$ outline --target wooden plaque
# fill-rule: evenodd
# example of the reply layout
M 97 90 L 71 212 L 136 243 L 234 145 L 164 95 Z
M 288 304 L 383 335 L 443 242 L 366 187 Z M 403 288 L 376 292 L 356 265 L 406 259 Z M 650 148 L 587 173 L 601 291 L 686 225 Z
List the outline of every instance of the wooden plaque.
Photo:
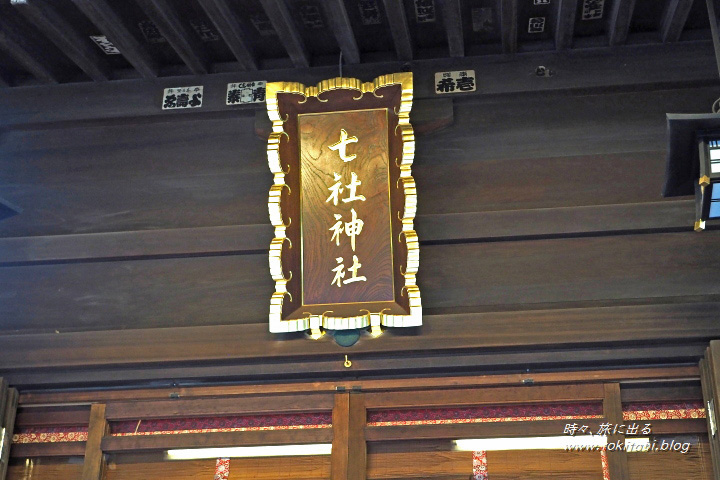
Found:
M 413 226 L 417 202 L 415 183 L 410 171 L 414 156 L 414 133 L 408 119 L 412 104 L 412 73 L 399 73 L 379 77 L 367 83 L 348 78 L 329 79 L 313 87 L 287 82 L 267 83 L 267 110 L 274 127 L 268 141 L 268 161 L 275 180 L 269 192 L 269 214 L 276 233 L 270 245 L 270 271 L 276 287 L 270 305 L 270 332 L 283 332 L 326 329 L 338 330 L 385 326 L 419 326 L 422 322 L 420 294 L 416 281 L 419 259 L 419 243 Z

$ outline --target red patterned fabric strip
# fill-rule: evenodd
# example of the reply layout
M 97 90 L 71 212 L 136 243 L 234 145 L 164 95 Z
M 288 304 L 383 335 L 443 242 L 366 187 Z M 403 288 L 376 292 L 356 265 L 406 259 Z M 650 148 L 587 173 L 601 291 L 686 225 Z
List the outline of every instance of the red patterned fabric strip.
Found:
M 230 462 L 230 458 L 218 458 L 216 462 L 216 466 L 214 480 L 228 480 L 229 476 Z
M 313 428 L 329 428 L 332 423 L 332 412 L 318 413 L 273 415 L 206 417 L 143 420 L 138 426 L 138 421 L 111 422 L 111 434 L 120 436 L 125 435 L 144 435 L 171 432 L 196 433 L 265 430 Z
M 609 465 L 608 461 L 607 452 L 605 448 L 603 448 L 600 453 L 601 454 L 602 472 L 603 476 L 603 480 L 611 480 L 610 477 Z
M 489 421 L 499 421 L 495 419 L 512 419 L 516 418 L 522 420 L 535 418 L 560 419 L 595 418 L 603 414 L 601 403 L 580 403 L 576 404 L 550 404 L 528 405 L 496 406 L 469 407 L 457 408 L 438 408 L 391 410 L 384 410 L 372 411 L 368 413 L 368 424 L 381 424 L 387 422 L 425 421 L 471 419 L 489 419 Z
M 565 420 L 572 420 L 585 419 L 602 418 L 602 415 L 589 415 L 576 417 L 570 416 L 552 416 L 530 417 L 491 418 L 473 418 L 451 419 L 425 420 L 398 421 L 376 422 L 368 422 L 368 426 L 374 427 L 383 426 L 412 425 L 428 425 L 451 424 L 486 423 L 512 422 L 523 421 Z
M 623 405 L 623 420 L 654 420 L 677 419 L 690 419 L 705 418 L 706 414 L 702 402 L 666 402 L 662 403 L 633 403 Z
M 487 456 L 485 451 L 474 451 L 473 454 L 473 480 L 488 480 L 488 471 Z
M 13 435 L 12 443 L 46 443 L 69 442 L 83 442 L 87 441 L 88 435 L 87 431 L 82 432 L 62 432 L 40 433 L 18 433 Z

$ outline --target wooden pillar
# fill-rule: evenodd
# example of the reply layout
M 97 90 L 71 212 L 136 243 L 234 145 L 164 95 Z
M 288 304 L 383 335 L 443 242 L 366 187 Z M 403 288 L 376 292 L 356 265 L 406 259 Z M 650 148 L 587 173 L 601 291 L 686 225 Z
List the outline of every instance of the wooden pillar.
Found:
M 605 418 L 605 422 L 611 425 L 611 433 L 614 429 L 615 425 L 624 425 L 622 406 L 620 392 L 620 387 L 618 383 L 604 384 L 603 413 Z M 629 473 L 626 453 L 624 449 L 620 450 L 616 449 L 607 452 L 610 480 L 629 480 Z M 626 435 L 619 433 L 608 435 L 607 444 L 620 442 L 624 444 Z
M 105 404 L 93 404 L 91 407 L 88 436 L 85 453 L 82 480 L 102 480 L 105 464 L 101 443 L 103 438 L 108 434 L 109 428 L 105 413 L 106 408 Z
M 333 413 L 333 435 L 331 461 L 331 480 L 366 480 L 366 446 L 365 435 L 366 413 L 363 394 L 359 392 L 353 392 L 342 391 L 335 394 Z
M 704 404 L 706 409 L 706 417 L 708 428 L 708 437 L 710 445 L 711 457 L 713 469 L 713 479 L 720 480 L 720 432 L 718 432 L 718 417 L 717 413 L 720 396 L 720 350 L 720 340 L 712 340 L 710 345 L 706 350 L 704 358 L 700 362 L 700 370 Z
M 7 471 L 10 454 L 10 447 L 13 434 L 16 414 L 18 401 L 18 390 L 9 387 L 4 380 L 0 377 L 0 480 L 5 480 Z

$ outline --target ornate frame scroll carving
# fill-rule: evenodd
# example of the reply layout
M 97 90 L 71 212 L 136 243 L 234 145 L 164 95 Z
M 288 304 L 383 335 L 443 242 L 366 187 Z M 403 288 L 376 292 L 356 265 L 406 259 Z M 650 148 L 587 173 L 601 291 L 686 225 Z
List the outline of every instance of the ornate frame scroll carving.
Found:
M 390 327 L 407 327 L 422 325 L 422 312 L 420 292 L 416 280 L 419 264 L 419 242 L 414 227 L 417 204 L 417 192 L 411 169 L 414 158 L 415 144 L 414 132 L 409 119 L 413 96 L 413 82 L 412 73 L 396 73 L 377 77 L 371 82 L 364 83 L 357 79 L 340 77 L 322 81 L 315 86 L 307 86 L 293 82 L 268 82 L 266 93 L 268 115 L 272 123 L 272 132 L 268 138 L 267 152 L 269 168 L 275 178 L 269 192 L 268 205 L 270 221 L 274 228 L 274 237 L 270 243 L 269 262 L 271 276 L 275 283 L 275 292 L 271 295 L 269 320 L 270 332 L 277 333 L 310 330 L 316 332 L 321 328 L 338 330 L 385 326 Z M 284 129 L 285 120 L 281 115 L 278 94 L 285 93 L 303 95 L 302 104 L 312 96 L 322 103 L 328 101 L 321 97 L 323 93 L 340 89 L 355 90 L 360 94 L 352 100 L 361 100 L 366 93 L 381 98 L 377 91 L 381 88 L 398 84 L 401 89 L 399 106 L 393 112 L 398 118 L 393 134 L 400 136 L 402 147 L 400 157 L 393 160 L 400 173 L 395 186 L 405 194 L 401 212 L 396 211 L 402 227 L 395 240 L 405 243 L 407 254 L 405 266 L 399 269 L 404 280 L 401 294 L 408 297 L 409 314 L 392 314 L 384 311 L 374 312 L 364 309 L 364 314 L 346 317 L 310 314 L 303 318 L 283 320 L 283 305 L 287 296 L 293 301 L 287 285 L 292 280 L 292 271 L 286 276 L 283 266 L 283 254 L 286 250 L 295 247 L 286 233 L 293 219 L 285 220 L 283 213 L 283 190 L 290 189 L 285 180 L 290 171 L 283 168 L 280 147 L 282 141 L 288 141 L 290 137 Z

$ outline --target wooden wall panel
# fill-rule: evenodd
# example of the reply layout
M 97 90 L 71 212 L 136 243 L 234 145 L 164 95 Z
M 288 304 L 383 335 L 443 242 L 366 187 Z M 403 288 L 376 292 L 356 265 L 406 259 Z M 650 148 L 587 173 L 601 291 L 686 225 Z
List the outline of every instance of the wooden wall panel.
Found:
M 487 451 L 488 474 L 491 479 L 512 480 L 519 478 L 528 479 L 596 480 L 602 476 L 600 453 L 596 452 L 581 453 L 550 450 L 527 450 L 523 451 Z M 367 478 L 371 480 L 409 478 L 448 478 L 458 476 L 470 477 L 472 470 L 472 452 L 447 451 L 441 452 L 380 453 L 368 455 L 368 467 Z
M 46 125 L 42 127 L 4 131 L 0 137 L 3 160 L 0 171 L 0 196 L 23 208 L 23 213 L 0 224 L 0 236 L 20 236 L 251 224 L 267 224 L 267 191 L 272 181 L 265 155 L 265 142 L 254 134 L 254 118 L 242 113 L 232 117 L 218 114 L 140 119 L 131 118 L 88 124 Z M 542 94 L 530 99 L 496 102 L 472 99 L 455 104 L 455 126 L 432 136 L 418 137 L 415 174 L 420 194 L 419 214 L 508 210 L 658 201 L 664 173 L 665 112 L 705 112 L 716 96 L 712 88 L 682 90 L 581 96 Z
M 209 479 L 214 478 L 215 468 L 215 460 L 211 459 L 205 459 L 201 460 L 196 460 L 165 462 L 161 461 L 140 461 L 133 463 L 109 463 L 104 478 L 106 480 L 144 480 L 150 478 L 170 478 L 180 480 Z
M 681 233 L 426 246 L 422 248 L 419 280 L 423 286 L 423 306 L 427 314 L 476 311 L 491 311 L 510 307 L 530 309 L 539 304 L 581 305 L 585 302 L 608 305 L 652 299 L 711 296 L 720 294 L 717 272 L 720 268 L 720 258 L 715 254 L 720 232 L 710 231 L 702 233 Z M 0 330 L 55 330 L 143 328 L 266 322 L 272 283 L 267 270 L 267 256 L 258 254 L 126 261 L 0 268 L 0 286 L 6 318 Z
M 692 445 L 687 454 L 674 452 L 642 453 L 628 453 L 628 465 L 631 480 L 652 480 L 667 477 L 671 471 L 673 477 L 691 480 L 711 480 L 713 477 L 709 446 L 706 439 L 699 444 Z
M 404 478 L 427 478 L 458 475 L 464 475 L 467 479 L 472 472 L 472 452 L 412 452 L 408 453 L 383 453 L 369 454 L 367 458 L 367 480 L 372 480 Z
M 549 479 L 562 480 L 596 480 L 602 477 L 602 464 L 599 452 L 571 452 L 552 450 L 530 450 L 524 451 L 518 450 L 516 451 L 491 451 L 487 453 L 488 469 L 488 475 L 495 480 L 513 480 L 519 478 L 531 480 Z
M 229 480 L 324 480 L 330 478 L 330 465 L 329 456 L 242 458 L 231 458 Z M 169 478 L 181 480 L 200 479 L 213 479 L 215 470 L 215 459 L 179 461 L 164 461 L 153 456 L 145 457 L 138 455 L 114 456 L 108 465 L 105 480 L 146 480 L 150 478 Z
M 267 223 L 267 192 L 272 181 L 265 155 L 265 143 L 254 134 L 254 117 L 164 119 L 152 122 L 133 119 L 110 125 L 80 125 L 52 128 L 9 131 L 0 136 L 0 150 L 3 160 L 0 170 L 0 197 L 16 201 L 23 210 L 23 218 L 0 224 L 0 236 L 39 235 L 262 223 Z
M 30 459 L 19 459 L 12 462 L 8 469 L 7 480 L 62 480 L 77 479 L 81 478 L 83 466 L 81 457 L 72 459 L 74 460 L 70 464 L 68 458 L 51 458 L 37 457 Z
M 203 324 L 255 323 L 266 319 L 273 284 L 268 272 L 266 255 L 240 255 L 119 262 L 111 262 L 0 268 L 0 286 L 7 296 L 3 302 L 8 321 L 2 324 L 2 329 L 42 329 L 51 326 L 55 329 L 114 329 L 162 326 L 182 326 Z

